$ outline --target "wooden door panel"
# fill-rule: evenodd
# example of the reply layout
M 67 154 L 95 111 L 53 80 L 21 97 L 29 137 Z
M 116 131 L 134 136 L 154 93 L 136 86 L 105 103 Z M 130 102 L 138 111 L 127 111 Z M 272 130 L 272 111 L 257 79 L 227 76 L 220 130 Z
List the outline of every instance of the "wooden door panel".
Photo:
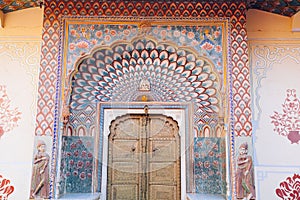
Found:
M 111 148 L 112 152 L 112 162 L 123 161 L 125 161 L 130 162 L 128 161 L 134 162 L 138 162 L 139 154 L 138 156 L 139 148 L 139 141 L 137 140 L 123 140 L 117 139 L 113 141 L 113 144 Z
M 164 137 L 166 135 L 171 135 L 167 132 L 169 131 L 164 131 L 164 128 L 166 120 L 164 119 L 160 119 L 159 117 L 157 118 L 151 118 L 150 123 L 150 128 L 149 137 L 151 138 L 155 138 Z
M 157 114 L 150 115 L 136 114 L 128 114 L 117 118 L 112 123 L 110 128 L 109 143 L 107 195 L 109 200 L 149 200 L 180 200 L 180 139 L 178 129 L 178 124 L 172 118 Z
M 172 162 L 164 162 L 162 163 L 150 163 L 150 176 L 149 174 L 150 180 L 150 184 L 172 185 L 176 185 L 177 184 L 176 179 L 177 167 L 176 163 Z
M 150 140 L 150 151 L 151 149 L 150 156 L 150 162 L 158 161 L 165 162 L 176 161 L 178 158 L 177 154 L 178 156 L 177 150 L 178 152 L 176 145 L 177 147 L 176 141 L 172 139 L 173 140 Z
M 177 124 L 174 123 L 174 120 L 166 117 L 162 118 L 158 116 L 156 116 L 150 119 L 150 128 L 149 137 L 152 138 L 174 138 L 179 135 L 178 134 Z
M 131 184 L 138 183 L 139 173 L 138 167 L 138 163 L 132 163 L 118 162 L 114 162 L 112 168 L 112 179 L 111 183 L 114 184 L 122 184 L 129 183 Z
M 150 185 L 150 200 L 176 200 L 176 188 L 175 186 L 157 185 Z
M 132 185 L 128 184 L 124 185 L 123 184 L 121 185 L 113 185 L 112 188 L 112 195 L 111 193 L 112 200 L 139 200 L 138 189 L 138 185 Z
M 126 117 L 121 123 L 119 123 L 112 127 L 114 136 L 113 134 L 114 139 L 126 138 L 127 139 L 134 139 L 138 138 L 138 135 L 140 131 L 140 119 L 139 117 L 131 116 Z

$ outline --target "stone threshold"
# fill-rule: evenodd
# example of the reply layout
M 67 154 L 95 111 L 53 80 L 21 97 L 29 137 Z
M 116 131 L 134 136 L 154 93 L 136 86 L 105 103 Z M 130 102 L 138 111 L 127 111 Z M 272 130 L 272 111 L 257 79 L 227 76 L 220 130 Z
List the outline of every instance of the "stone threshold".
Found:
M 66 194 L 60 197 L 59 199 L 64 200 L 100 200 L 101 193 L 70 193 L 70 194 Z M 219 195 L 206 194 L 188 193 L 187 196 L 187 200 L 225 200 L 227 199 L 223 196 Z

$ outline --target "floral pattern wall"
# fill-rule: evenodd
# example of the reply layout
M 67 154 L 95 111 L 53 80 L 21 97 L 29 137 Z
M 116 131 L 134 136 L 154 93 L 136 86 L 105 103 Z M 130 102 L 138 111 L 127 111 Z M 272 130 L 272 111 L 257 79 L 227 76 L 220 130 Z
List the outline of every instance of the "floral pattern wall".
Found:
M 226 182 L 222 181 L 226 179 L 226 172 L 223 170 L 226 170 L 226 156 L 225 138 L 221 139 L 209 137 L 195 138 L 195 143 L 194 147 L 195 149 L 194 153 L 195 161 L 195 174 L 196 187 L 199 187 L 195 190 L 200 193 L 204 193 L 208 191 L 213 191 L 214 194 L 224 194 L 226 190 Z
M 80 193 L 80 192 L 84 193 L 91 192 L 92 178 L 94 158 L 94 153 L 93 149 L 94 141 L 93 143 L 94 137 L 82 137 L 76 136 L 74 137 L 63 137 L 63 141 L 62 155 L 61 160 L 62 158 L 61 171 L 62 169 L 61 179 L 67 180 L 60 183 L 65 184 L 60 188 L 66 188 L 66 193 Z M 80 187 L 77 186 L 80 185 Z

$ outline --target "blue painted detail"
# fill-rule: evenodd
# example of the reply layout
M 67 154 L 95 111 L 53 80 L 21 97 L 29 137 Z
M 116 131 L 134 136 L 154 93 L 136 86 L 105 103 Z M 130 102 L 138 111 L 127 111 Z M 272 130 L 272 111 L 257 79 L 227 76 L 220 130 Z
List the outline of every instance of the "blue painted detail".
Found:
M 94 137 L 82 136 L 63 136 L 62 140 L 63 142 L 63 147 L 61 157 L 61 168 L 62 172 L 61 178 L 61 182 L 65 187 L 65 193 L 76 193 L 81 192 L 85 193 L 92 192 L 93 163 L 94 159 Z
M 196 193 L 200 193 L 217 194 L 226 195 L 226 166 L 225 143 L 225 139 L 223 138 L 202 137 L 198 137 L 194 139 L 194 155 L 195 163 L 194 167 L 195 175 Z

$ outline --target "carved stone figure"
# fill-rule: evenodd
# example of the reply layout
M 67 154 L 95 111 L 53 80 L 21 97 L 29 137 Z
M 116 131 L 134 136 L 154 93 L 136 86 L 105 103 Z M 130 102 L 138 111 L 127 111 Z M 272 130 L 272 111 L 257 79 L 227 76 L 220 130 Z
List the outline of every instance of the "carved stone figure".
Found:
M 46 152 L 46 145 L 44 141 L 40 140 L 37 144 L 37 153 L 34 157 L 31 188 L 31 193 L 30 198 L 45 198 L 47 199 L 49 195 L 49 162 L 50 158 L 48 154 Z
M 149 79 L 148 81 L 145 77 L 144 79 L 142 79 L 139 85 L 139 90 L 142 91 L 150 91 L 150 84 Z
M 248 143 L 244 143 L 240 145 L 239 150 L 239 154 L 237 158 L 237 173 L 236 178 L 237 176 L 237 198 L 240 199 L 246 200 L 255 199 L 255 189 L 254 185 L 253 166 L 252 158 L 248 153 Z

